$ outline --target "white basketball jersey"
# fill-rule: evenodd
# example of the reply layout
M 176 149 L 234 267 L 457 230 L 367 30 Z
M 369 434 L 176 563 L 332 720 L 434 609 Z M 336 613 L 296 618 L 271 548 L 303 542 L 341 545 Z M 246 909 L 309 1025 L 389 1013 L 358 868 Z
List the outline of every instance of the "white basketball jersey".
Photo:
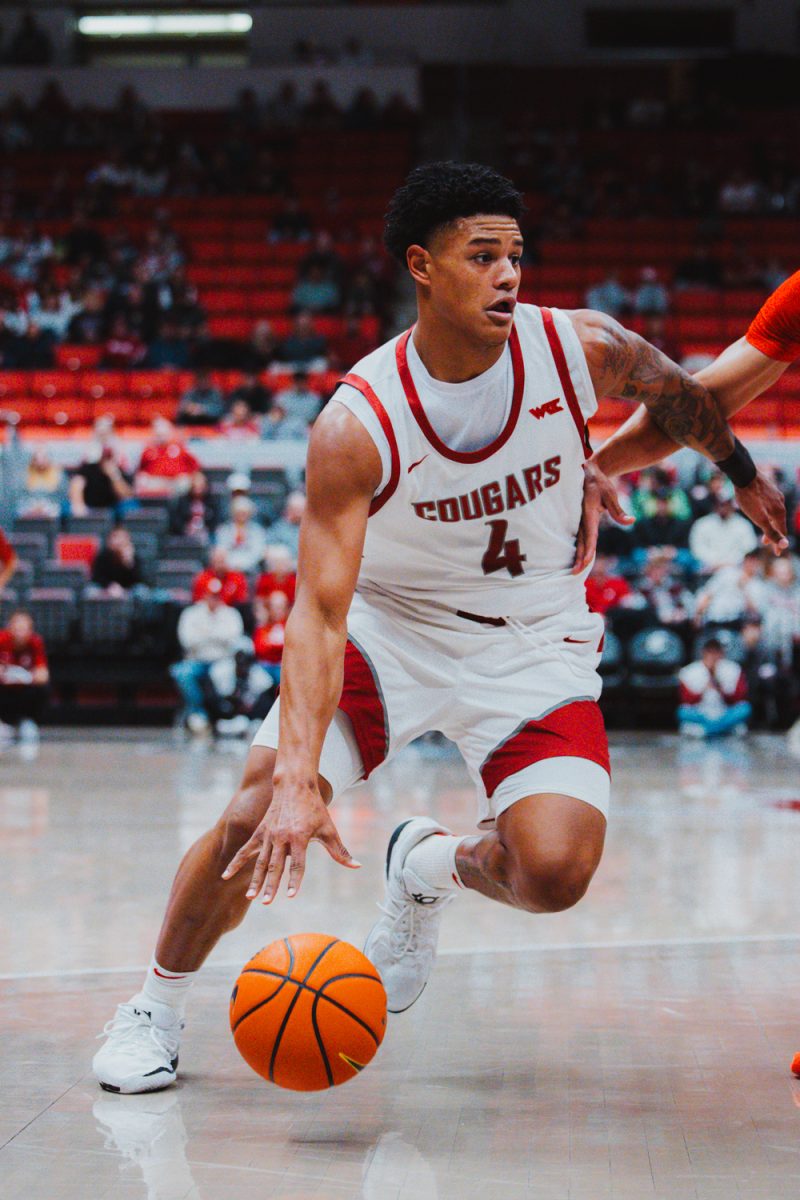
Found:
M 360 361 L 341 382 L 359 391 L 377 416 L 391 452 L 391 475 L 372 502 L 357 590 L 415 616 L 438 623 L 459 611 L 491 618 L 509 617 L 533 621 L 564 613 L 587 613 L 583 575 L 571 575 L 582 505 L 584 460 L 589 451 L 585 423 L 598 407 L 580 343 L 565 313 L 518 303 L 509 344 L 513 369 L 513 394 L 505 426 L 491 444 L 470 452 L 455 451 L 441 441 L 426 415 L 424 393 L 420 395 L 408 365 L 407 346 L 411 331 L 391 340 Z M 500 389 L 496 401 L 501 412 L 507 407 L 507 396 Z M 335 398 L 348 407 L 346 387 Z

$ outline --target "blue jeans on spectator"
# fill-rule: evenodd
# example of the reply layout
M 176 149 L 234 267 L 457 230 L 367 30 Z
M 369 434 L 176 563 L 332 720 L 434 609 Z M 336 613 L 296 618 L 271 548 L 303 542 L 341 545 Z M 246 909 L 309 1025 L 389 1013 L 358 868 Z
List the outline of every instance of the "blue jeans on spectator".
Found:
M 731 706 L 718 717 L 712 718 L 698 711 L 694 705 L 680 705 L 677 713 L 680 726 L 693 725 L 701 729 L 706 737 L 713 737 L 724 736 L 731 732 L 737 725 L 747 724 L 752 714 L 752 705 L 746 701 L 742 701 Z
M 187 715 L 206 713 L 203 685 L 209 674 L 211 664 L 195 660 L 184 660 L 171 665 L 170 672 L 182 695 Z

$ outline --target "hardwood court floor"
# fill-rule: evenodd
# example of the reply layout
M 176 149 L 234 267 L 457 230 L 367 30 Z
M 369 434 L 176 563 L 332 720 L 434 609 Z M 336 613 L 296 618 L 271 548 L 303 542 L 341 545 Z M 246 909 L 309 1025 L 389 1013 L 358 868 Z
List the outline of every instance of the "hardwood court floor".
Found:
M 571 912 L 531 918 L 469 895 L 459 896 L 445 919 L 441 955 L 432 982 L 413 1011 L 393 1019 L 376 1061 L 358 1079 L 331 1093 L 300 1096 L 266 1085 L 240 1061 L 227 1030 L 227 998 L 239 965 L 265 942 L 292 931 L 320 930 L 360 943 L 374 913 L 386 840 L 398 819 L 428 810 L 459 831 L 472 830 L 474 803 L 464 769 L 447 755 L 412 751 L 337 805 L 336 820 L 349 849 L 366 865 L 357 873 L 336 867 L 314 846 L 307 881 L 297 900 L 257 910 L 216 951 L 190 1002 L 179 1087 L 147 1098 L 101 1093 L 88 1071 L 95 1038 L 115 1005 L 138 988 L 177 859 L 225 803 L 242 767 L 237 752 L 175 743 L 171 734 L 47 735 L 37 758 L 26 762 L 14 748 L 0 756 L 1 914 L 0 1196 L 15 1200 L 452 1200 L 800 1200 L 800 1090 L 787 1069 L 800 1044 L 799 773 L 781 738 L 760 736 L 714 749 L 660 735 L 614 737 L 614 804 L 606 856 L 588 896 Z

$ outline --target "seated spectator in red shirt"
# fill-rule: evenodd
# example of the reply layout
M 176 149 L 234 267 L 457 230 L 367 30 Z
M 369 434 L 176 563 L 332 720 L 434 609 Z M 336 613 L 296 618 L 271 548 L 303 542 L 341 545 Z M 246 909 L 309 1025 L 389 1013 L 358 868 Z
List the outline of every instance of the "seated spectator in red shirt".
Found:
M 132 588 L 145 582 L 140 564 L 129 531 L 121 526 L 117 526 L 109 532 L 105 545 L 94 558 L 91 570 L 91 582 L 111 595 L 122 595 Z
M 0 531 L 0 597 L 2 594 L 6 585 L 14 574 L 18 564 L 18 557 L 1 529 Z
M 226 550 L 222 547 L 214 547 L 209 554 L 209 565 L 196 576 L 193 582 L 192 593 L 193 602 L 198 602 L 206 596 L 209 580 L 215 579 L 219 581 L 221 586 L 220 597 L 225 604 L 236 606 L 248 603 L 248 584 L 246 576 L 241 572 L 230 569 Z
M 279 590 L 270 594 L 266 600 L 257 600 L 255 606 L 256 629 L 253 635 L 253 641 L 257 660 L 264 666 L 276 684 L 280 681 L 281 664 L 285 638 L 285 627 L 289 612 L 289 603 L 284 593 Z
M 265 557 L 265 563 L 267 570 L 260 575 L 256 584 L 256 597 L 265 601 L 274 591 L 283 592 L 290 606 L 294 604 L 296 589 L 296 575 L 294 563 L 291 553 L 287 548 L 281 545 L 269 545 Z
M 228 438 L 239 440 L 260 437 L 260 424 L 253 414 L 246 400 L 240 398 L 233 401 L 229 413 L 221 420 L 219 428 L 221 433 Z
M 137 492 L 148 494 L 176 494 L 200 468 L 198 461 L 178 438 L 171 423 L 163 417 L 157 417 L 152 424 L 152 440 L 143 451 L 136 479 Z
M 586 582 L 587 603 L 592 611 L 605 615 L 611 609 L 616 607 L 631 594 L 631 588 L 624 578 L 610 573 L 613 560 L 599 554 L 596 558 L 592 571 Z
M 38 740 L 38 728 L 46 702 L 49 673 L 44 641 L 35 631 L 32 617 L 22 610 L 11 614 L 6 630 L 0 631 L 0 739 L 9 740 L 15 727 L 21 742 L 32 743 Z

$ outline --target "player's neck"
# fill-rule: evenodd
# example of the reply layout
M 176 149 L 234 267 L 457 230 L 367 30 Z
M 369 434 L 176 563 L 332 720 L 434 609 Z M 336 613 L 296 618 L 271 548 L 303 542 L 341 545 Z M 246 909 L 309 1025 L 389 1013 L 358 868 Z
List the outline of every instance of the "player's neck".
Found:
M 459 383 L 466 382 L 486 372 L 498 361 L 505 351 L 505 343 L 498 345 L 485 345 L 463 334 L 451 325 L 437 320 L 432 314 L 421 313 L 412 335 L 414 347 L 427 371 L 434 379 L 447 383 Z

